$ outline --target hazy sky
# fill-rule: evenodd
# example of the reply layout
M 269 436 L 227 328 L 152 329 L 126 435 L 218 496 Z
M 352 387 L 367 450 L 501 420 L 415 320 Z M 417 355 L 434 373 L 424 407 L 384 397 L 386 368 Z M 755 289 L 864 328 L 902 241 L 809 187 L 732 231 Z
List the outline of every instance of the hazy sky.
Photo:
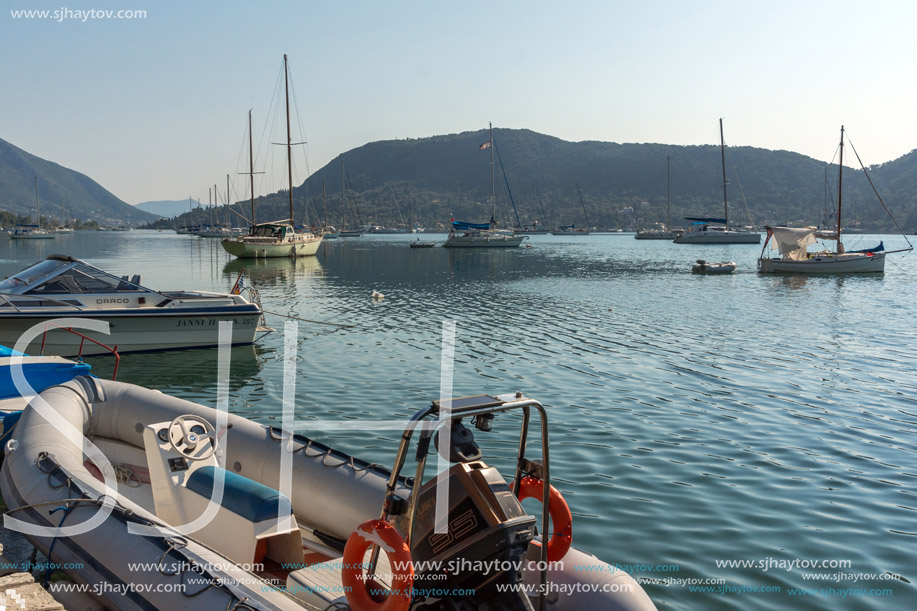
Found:
M 867 165 L 889 161 L 917 148 L 917 123 L 914 119 L 917 3 L 910 1 L 604 1 L 350 0 L 251 2 L 116 0 L 3 0 L 0 28 L 0 137 L 25 150 L 87 174 L 128 203 L 193 196 L 207 201 L 207 187 L 215 182 L 223 189 L 228 172 L 243 190 L 238 173 L 248 109 L 253 108 L 260 169 L 265 169 L 270 136 L 262 136 L 285 52 L 288 56 L 306 147 L 297 154 L 296 184 L 306 178 L 306 162 L 313 172 L 341 153 L 371 141 L 422 137 L 494 127 L 525 128 L 571 141 L 652 142 L 686 145 L 717 143 L 717 118 L 724 117 L 727 144 L 791 150 L 826 161 L 833 156 L 842 122 Z M 12 9 L 146 10 L 144 19 L 13 19 Z M 259 192 L 274 190 L 280 183 L 279 167 L 257 188 Z

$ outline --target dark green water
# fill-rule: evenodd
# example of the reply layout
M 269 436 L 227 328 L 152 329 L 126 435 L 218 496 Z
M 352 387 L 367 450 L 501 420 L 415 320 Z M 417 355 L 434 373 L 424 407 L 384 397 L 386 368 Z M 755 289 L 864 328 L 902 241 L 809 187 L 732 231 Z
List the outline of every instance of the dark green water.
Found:
M 553 475 L 574 513 L 574 544 L 641 577 L 657 606 L 670 609 L 917 609 L 917 451 L 917 324 L 917 255 L 889 255 L 884 277 L 758 277 L 754 265 L 760 245 L 682 246 L 619 234 L 569 238 L 540 236 L 528 240 L 531 247 L 499 252 L 407 248 L 413 236 L 384 236 L 326 242 L 317 258 L 245 263 L 247 282 L 260 290 L 267 311 L 356 325 L 347 329 L 300 323 L 298 337 L 296 418 L 388 419 L 406 417 L 439 395 L 441 326 L 446 319 L 457 323 L 454 395 L 521 391 L 549 406 Z M 147 286 L 228 291 L 243 265 L 225 255 L 217 241 L 157 232 L 87 233 L 59 237 L 54 242 L 0 241 L 0 277 L 56 251 L 77 256 L 119 275 L 141 273 Z M 283 382 L 283 318 L 267 320 L 278 330 L 254 347 L 233 349 L 230 410 L 264 422 L 280 419 Z M 119 378 L 210 405 L 215 403 L 217 353 L 209 350 L 124 356 Z M 390 464 L 397 444 L 392 432 L 334 434 L 305 432 L 363 457 Z M 504 470 L 514 449 L 517 422 L 508 420 L 493 434 L 477 433 L 487 458 Z M 738 274 L 721 277 L 693 276 L 689 268 L 696 258 L 737 261 Z M 721 583 L 684 585 L 671 579 L 725 580 Z M 888 249 L 904 246 L 903 238 L 882 236 Z M 110 361 L 93 359 L 97 374 L 110 370 Z M 814 595 L 796 596 L 791 588 L 810 588 Z M 372 301 L 372 290 L 385 294 L 384 301 Z M 863 246 L 879 242 L 866 235 Z

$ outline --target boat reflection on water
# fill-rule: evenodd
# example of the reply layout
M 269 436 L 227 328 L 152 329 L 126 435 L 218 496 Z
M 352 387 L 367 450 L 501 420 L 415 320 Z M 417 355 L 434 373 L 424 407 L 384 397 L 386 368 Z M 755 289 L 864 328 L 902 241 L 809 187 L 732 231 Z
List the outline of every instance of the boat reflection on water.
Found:
M 223 267 L 223 273 L 232 285 L 241 272 L 245 269 L 245 285 L 257 288 L 264 286 L 283 285 L 297 277 L 309 277 L 322 275 L 323 269 L 317 257 L 298 257 L 290 258 L 233 259 Z
M 216 399 L 215 389 L 217 384 L 219 357 L 219 348 L 174 351 L 170 353 L 157 352 L 128 354 L 122 357 L 118 371 L 118 380 L 160 390 L 168 394 L 179 394 L 183 396 L 197 396 L 203 400 Z M 274 351 L 257 345 L 229 347 L 229 392 L 244 388 L 260 373 L 264 364 Z M 91 364 L 95 375 L 102 378 L 110 378 L 114 359 L 103 357 L 84 359 Z

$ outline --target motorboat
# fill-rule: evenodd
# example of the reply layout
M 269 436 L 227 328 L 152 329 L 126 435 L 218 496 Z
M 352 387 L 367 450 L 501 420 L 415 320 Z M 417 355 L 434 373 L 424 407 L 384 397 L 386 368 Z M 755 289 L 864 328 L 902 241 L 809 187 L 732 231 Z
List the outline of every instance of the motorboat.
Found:
M 435 245 L 435 243 L 430 241 L 421 241 L 419 236 L 416 241 L 410 243 L 410 248 L 433 248 Z
M 52 255 L 0 282 L 0 344 L 14 347 L 26 331 L 42 324 L 43 329 L 34 333 L 28 344 L 17 348 L 29 353 L 68 356 L 82 354 L 105 354 L 109 349 L 58 328 L 71 328 L 73 324 L 55 321 L 65 317 L 109 322 L 110 335 L 87 331 L 86 336 L 125 352 L 218 346 L 219 322 L 233 322 L 231 341 L 233 345 L 251 344 L 262 327 L 262 308 L 241 295 L 199 291 L 159 291 L 142 286 L 140 275 L 119 277 L 73 257 L 62 255 Z M 257 302 L 257 293 L 249 291 L 249 296 Z
M 656 608 L 638 583 L 628 574 L 574 547 L 572 517 L 563 495 L 551 483 L 546 409 L 520 393 L 475 396 L 430 404 L 405 421 L 392 469 L 372 464 L 306 437 L 131 384 L 81 377 L 42 392 L 21 414 L 0 473 L 0 492 L 9 508 L 3 526 L 17 530 L 107 608 L 216 610 L 235 609 L 330 609 L 424 611 L 435 609 L 549 611 L 559 610 L 650 611 Z M 465 421 L 483 436 L 499 424 L 517 423 L 520 436 L 514 471 L 508 480 L 486 462 Z M 529 458 L 525 447 L 530 430 L 540 431 L 539 455 Z M 543 504 L 540 519 L 528 513 L 519 500 L 533 496 Z M 440 475 L 424 476 L 429 455 L 447 467 Z M 374 429 L 378 422 L 347 421 L 352 428 Z
M 713 275 L 722 274 L 730 274 L 734 272 L 737 266 L 735 262 L 708 262 L 704 260 L 698 259 L 695 265 L 692 266 L 692 273 L 699 274 Z

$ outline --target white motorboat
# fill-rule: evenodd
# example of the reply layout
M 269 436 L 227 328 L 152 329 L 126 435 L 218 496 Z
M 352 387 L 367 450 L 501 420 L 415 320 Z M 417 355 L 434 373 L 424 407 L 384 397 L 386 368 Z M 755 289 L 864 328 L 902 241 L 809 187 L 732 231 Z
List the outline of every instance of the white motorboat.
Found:
M 105 354 L 107 349 L 92 343 L 84 343 L 79 336 L 54 328 L 62 326 L 53 321 L 64 318 L 78 318 L 109 322 L 111 335 L 86 331 L 86 335 L 116 348 L 120 352 L 143 351 L 217 346 L 219 321 L 233 321 L 232 340 L 233 345 L 251 344 L 259 328 L 262 312 L 260 306 L 245 299 L 242 295 L 195 291 L 159 291 L 141 286 L 139 275 L 118 277 L 73 257 L 52 254 L 46 260 L 39 262 L 0 282 L 0 344 L 15 346 L 23 333 L 37 325 L 43 324 L 46 331 L 34 336 L 25 351 L 34 354 L 77 355 L 82 347 L 82 354 Z
M 493 137 L 492 125 L 490 125 L 490 140 L 480 145 L 480 149 L 490 149 L 491 158 L 492 190 L 491 200 L 492 204 L 492 215 L 489 223 L 473 223 L 452 220 L 450 232 L 442 247 L 449 248 L 503 248 L 518 247 L 527 236 L 515 234 L 514 230 L 497 228 L 496 215 L 495 174 L 494 155 L 495 147 Z
M 909 248 L 892 251 L 885 251 L 883 242 L 876 247 L 847 252 L 841 240 L 842 233 L 850 233 L 849 229 L 842 231 L 842 190 L 844 138 L 844 129 L 842 125 L 839 151 L 838 198 L 836 211 L 837 225 L 834 231 L 819 230 L 815 225 L 801 228 L 783 227 L 767 227 L 767 236 L 758 261 L 758 272 L 764 273 L 813 274 L 874 273 L 883 273 L 886 253 L 892 252 L 904 252 L 913 250 L 905 235 Z M 815 244 L 817 239 L 835 241 L 835 248 L 809 252 L 808 246 Z M 765 257 L 765 252 L 769 243 L 772 249 L 780 252 L 780 258 Z M 868 177 L 867 168 L 863 166 L 863 172 Z
M 0 491 L 9 508 L 3 526 L 21 531 L 42 552 L 109 609 L 271 609 L 427 611 L 433 609 L 549 611 L 652 611 L 653 603 L 632 576 L 572 547 L 572 515 L 560 492 L 551 486 L 546 412 L 538 402 L 516 394 L 455 399 L 447 410 L 435 403 L 406 421 L 392 471 L 345 454 L 311 439 L 133 385 L 82 377 L 42 392 L 21 414 L 0 473 Z M 506 411 L 521 415 L 521 434 L 515 472 L 509 481 L 487 464 L 463 419 L 488 432 Z M 524 456 L 531 419 L 541 419 L 540 463 Z M 424 477 L 433 439 L 449 466 L 442 476 Z M 525 511 L 519 500 L 533 496 L 545 505 L 540 521 Z M 535 531 L 552 534 L 545 545 Z M 417 463 L 403 476 L 407 460 Z
M 725 158 L 725 143 L 723 133 L 723 123 L 721 118 L 719 122 L 721 141 L 721 162 L 722 166 L 724 213 L 723 218 L 697 217 L 688 217 L 684 218 L 691 223 L 692 230 L 682 234 L 674 239 L 675 244 L 723 244 L 760 243 L 761 235 L 756 231 L 729 228 L 729 210 L 727 192 L 728 179 L 726 175 Z
M 734 272 L 737 266 L 735 262 L 708 262 L 704 260 L 698 259 L 695 265 L 692 266 L 692 273 L 699 274 L 713 275 L 724 274 L 730 274 Z

